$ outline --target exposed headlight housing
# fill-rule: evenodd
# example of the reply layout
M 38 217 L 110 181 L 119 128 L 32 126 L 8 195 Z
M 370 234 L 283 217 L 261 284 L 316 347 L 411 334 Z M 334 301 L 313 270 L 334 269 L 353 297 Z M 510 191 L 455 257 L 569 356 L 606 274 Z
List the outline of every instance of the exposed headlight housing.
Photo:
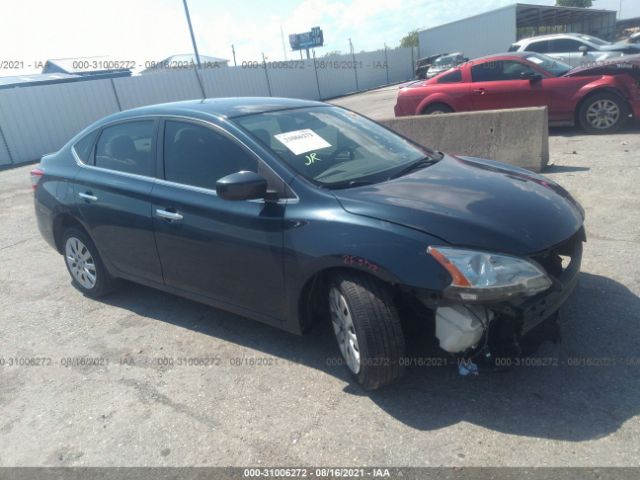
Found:
M 540 266 L 528 260 L 508 255 L 447 247 L 428 247 L 427 252 L 446 269 L 452 278 L 452 283 L 444 292 L 445 297 L 466 301 L 502 300 L 515 295 L 532 296 L 549 288 L 553 283 Z

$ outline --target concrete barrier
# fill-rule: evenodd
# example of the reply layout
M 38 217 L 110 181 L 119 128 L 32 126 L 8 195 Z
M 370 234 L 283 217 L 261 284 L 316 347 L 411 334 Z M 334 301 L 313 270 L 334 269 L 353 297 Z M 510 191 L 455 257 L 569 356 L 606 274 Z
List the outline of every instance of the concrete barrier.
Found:
M 519 109 L 495 110 L 437 115 L 410 116 L 383 120 L 379 122 L 406 137 L 422 145 L 448 153 L 474 156 L 503 162 L 534 171 L 539 173 L 549 162 L 548 119 L 546 106 Z

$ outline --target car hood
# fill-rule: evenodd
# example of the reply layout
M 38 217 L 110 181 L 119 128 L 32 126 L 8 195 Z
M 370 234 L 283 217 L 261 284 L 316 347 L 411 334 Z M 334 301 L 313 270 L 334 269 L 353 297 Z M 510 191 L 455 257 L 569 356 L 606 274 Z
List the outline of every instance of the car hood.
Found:
M 600 51 L 622 51 L 620 50 L 626 51 L 630 49 L 636 48 L 640 53 L 640 46 L 627 43 L 620 42 L 616 43 L 599 46 L 598 49 Z
M 564 75 L 569 77 L 573 76 L 596 75 L 613 75 L 626 73 L 636 77 L 640 77 L 640 54 L 636 55 L 632 55 L 595 62 L 587 66 L 582 66 L 574 68 Z
M 539 252 L 559 243 L 577 232 L 583 223 L 583 210 L 566 190 L 549 180 L 526 170 L 512 167 L 496 162 L 468 157 L 457 157 L 446 155 L 439 162 L 402 177 L 373 185 L 334 191 L 335 195 L 346 211 L 354 214 L 366 216 L 416 229 L 437 237 L 450 244 L 487 250 L 523 255 Z

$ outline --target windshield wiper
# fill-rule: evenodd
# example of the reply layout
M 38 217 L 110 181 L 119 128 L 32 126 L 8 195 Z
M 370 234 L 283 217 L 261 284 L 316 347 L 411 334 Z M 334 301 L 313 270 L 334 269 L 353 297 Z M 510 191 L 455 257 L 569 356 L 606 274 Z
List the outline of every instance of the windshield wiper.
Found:
M 348 181 L 338 182 L 326 185 L 325 187 L 329 189 L 340 189 L 371 185 L 379 182 L 368 180 L 350 180 Z
M 394 179 L 408 174 L 418 169 L 437 163 L 441 159 L 437 158 L 433 158 L 426 157 L 412 162 L 388 178 L 390 179 Z

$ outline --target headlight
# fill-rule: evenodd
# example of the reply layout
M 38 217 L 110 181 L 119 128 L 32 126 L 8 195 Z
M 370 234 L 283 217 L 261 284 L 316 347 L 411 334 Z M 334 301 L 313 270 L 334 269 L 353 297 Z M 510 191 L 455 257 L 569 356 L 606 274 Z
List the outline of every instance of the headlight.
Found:
M 547 289 L 552 285 L 551 280 L 540 267 L 532 262 L 513 256 L 447 247 L 428 247 L 427 252 L 445 268 L 452 277 L 452 283 L 444 292 L 447 297 L 468 301 L 500 300 L 515 295 L 531 296 Z

